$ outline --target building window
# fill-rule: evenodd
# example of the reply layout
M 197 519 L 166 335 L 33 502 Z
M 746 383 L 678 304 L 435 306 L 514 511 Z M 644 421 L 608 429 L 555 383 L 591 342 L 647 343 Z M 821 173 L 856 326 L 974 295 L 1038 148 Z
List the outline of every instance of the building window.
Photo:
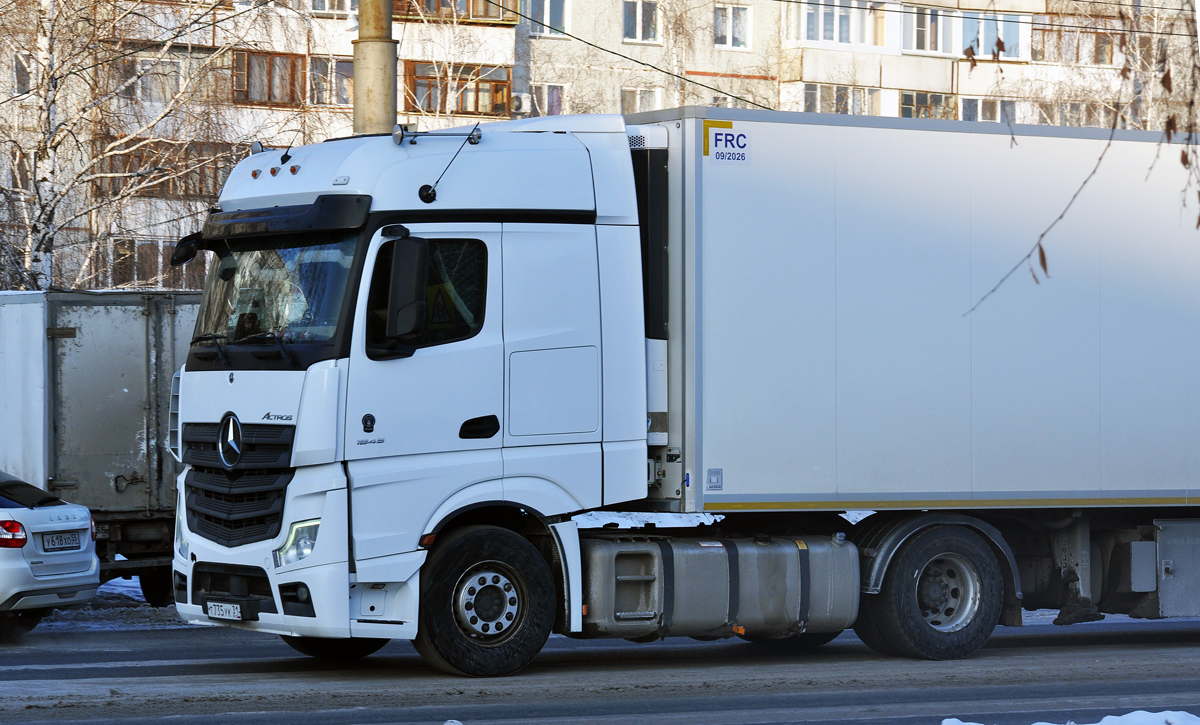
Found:
M 565 29 L 565 8 L 566 0 L 529 0 L 529 11 L 532 19 L 531 32 L 535 34 L 550 35 L 560 35 Z
M 995 122 L 1009 124 L 1017 122 L 1016 111 L 1016 101 L 989 99 L 973 99 L 965 98 L 961 100 L 962 105 L 961 120 L 973 122 Z
M 180 86 L 181 62 L 174 60 L 136 58 L 123 58 L 115 61 L 117 94 L 124 98 L 153 102 L 166 102 L 178 96 Z
M 29 156 L 20 150 L 14 150 L 11 155 L 10 160 L 10 183 L 12 188 L 23 190 L 29 192 L 33 192 L 33 178 L 32 167 Z
M 908 50 L 947 53 L 954 53 L 953 30 L 954 32 L 953 14 L 949 11 L 930 8 L 905 7 L 903 11 L 903 49 Z
M 715 5 L 714 12 L 713 41 L 715 47 L 736 48 L 745 48 L 749 47 L 751 11 L 749 7 L 732 5 L 719 5 Z
M 233 95 L 236 102 L 285 106 L 300 106 L 304 98 L 305 78 L 305 65 L 303 56 L 236 51 L 233 55 Z
M 859 87 L 804 83 L 803 111 L 808 112 L 853 115 L 879 115 L 878 100 L 878 90 Z
M 963 31 L 962 42 L 964 47 L 963 54 L 978 58 L 993 56 L 1004 58 L 1020 58 L 1020 17 L 1016 15 L 999 15 L 964 12 L 962 21 Z
M 1114 33 L 1085 31 L 1075 29 L 1070 26 L 1074 19 L 1056 16 L 1036 16 L 1031 33 L 1031 51 L 1030 56 L 1032 60 L 1058 63 L 1098 65 L 1112 65 L 1114 61 Z M 1090 23 L 1103 22 L 1089 19 Z
M 656 0 L 625 0 L 623 21 L 624 29 L 624 39 L 645 42 L 658 42 L 658 24 L 657 10 L 658 4 Z
M 862 0 L 815 0 L 811 2 L 797 2 L 787 4 L 786 32 L 788 40 L 793 42 L 808 41 L 825 41 L 883 46 L 885 31 L 885 13 L 881 4 Z
M 146 142 L 142 139 L 128 138 L 128 149 L 104 150 L 115 140 L 110 137 L 96 140 L 95 188 L 98 194 L 109 197 L 126 196 L 182 200 L 215 201 L 234 163 L 239 151 L 232 144 L 192 142 L 182 147 L 175 144 L 160 142 Z
M 539 85 L 531 86 L 531 93 L 533 100 L 533 107 L 531 115 L 535 117 L 544 116 L 560 115 L 564 113 L 564 85 Z
M 106 264 L 104 250 L 98 247 L 90 260 L 94 281 L 102 283 L 104 277 L 103 270 L 108 269 L 108 284 L 113 287 L 123 287 L 181 289 L 200 290 L 204 285 L 206 254 L 201 254 L 187 264 L 180 266 L 170 266 L 170 260 L 176 245 L 174 241 L 146 239 L 117 239 L 111 243 L 111 264 Z
M 433 16 L 446 18 L 485 21 L 506 21 L 513 22 L 517 20 L 515 10 L 517 0 L 400 0 L 396 4 L 397 12 L 412 17 L 423 18 Z
M 654 89 L 621 89 L 621 114 L 627 114 L 657 110 L 658 106 L 658 92 Z
M 310 102 L 319 105 L 351 105 L 353 101 L 353 61 L 349 59 L 336 59 L 312 57 Z
M 336 13 L 343 14 L 357 12 L 358 8 L 358 0 L 310 0 L 310 7 L 313 12 L 322 13 Z
M 469 66 L 447 66 L 442 64 L 409 62 L 407 104 L 410 111 L 474 115 L 508 115 L 510 86 L 509 68 L 505 67 Z
M 13 87 L 15 96 L 29 93 L 32 89 L 31 76 L 32 56 L 27 53 L 15 53 L 13 56 Z
M 955 95 L 923 92 L 901 91 L 900 117 L 907 118 L 955 119 L 957 115 L 957 104 Z

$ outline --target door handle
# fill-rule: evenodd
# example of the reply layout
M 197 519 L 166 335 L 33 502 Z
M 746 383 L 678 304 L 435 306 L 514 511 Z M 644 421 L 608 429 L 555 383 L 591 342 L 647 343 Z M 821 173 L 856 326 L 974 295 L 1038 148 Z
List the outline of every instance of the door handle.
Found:
M 470 419 L 464 422 L 460 428 L 459 437 L 463 439 L 487 439 L 492 437 L 498 433 L 500 429 L 500 425 L 497 416 L 493 415 L 489 415 Z

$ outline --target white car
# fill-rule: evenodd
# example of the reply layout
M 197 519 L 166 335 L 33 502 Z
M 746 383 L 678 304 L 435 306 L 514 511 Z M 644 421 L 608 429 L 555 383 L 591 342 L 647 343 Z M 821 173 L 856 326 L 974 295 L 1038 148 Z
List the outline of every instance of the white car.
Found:
M 85 507 L 68 503 L 36 487 L 0 472 L 0 638 L 30 631 L 50 609 L 88 602 L 93 597 L 99 585 L 99 564 L 95 551 L 95 528 L 89 510 Z

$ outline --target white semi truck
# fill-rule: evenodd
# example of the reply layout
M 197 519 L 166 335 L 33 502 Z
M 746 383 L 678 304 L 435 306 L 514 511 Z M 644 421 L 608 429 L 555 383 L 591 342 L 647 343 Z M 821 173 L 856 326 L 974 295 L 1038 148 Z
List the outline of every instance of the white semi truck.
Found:
M 848 627 L 879 652 L 937 659 L 967 656 L 983 645 L 996 625 L 1020 626 L 1023 609 L 1058 608 L 1061 624 L 1092 620 L 1109 611 L 1150 618 L 1200 614 L 1200 518 L 1191 506 L 1200 477 L 1200 246 L 1179 197 L 1186 176 L 1150 133 L 1096 130 L 690 108 L 633 116 L 564 116 L 498 123 L 446 132 L 360 136 L 285 150 L 260 150 L 238 163 L 202 231 L 180 242 L 177 263 L 206 250 L 212 260 L 192 346 L 180 378 L 172 445 L 187 467 L 180 478 L 174 581 L 178 610 L 186 620 L 280 634 L 300 652 L 339 659 L 368 655 L 391 639 L 409 639 L 434 666 L 468 675 L 506 675 L 531 661 L 552 631 L 573 637 L 732 637 L 801 648 L 823 644 Z M 1103 153 L 1102 166 L 1046 241 L 1047 268 L 1037 258 L 970 312 L 1062 210 Z

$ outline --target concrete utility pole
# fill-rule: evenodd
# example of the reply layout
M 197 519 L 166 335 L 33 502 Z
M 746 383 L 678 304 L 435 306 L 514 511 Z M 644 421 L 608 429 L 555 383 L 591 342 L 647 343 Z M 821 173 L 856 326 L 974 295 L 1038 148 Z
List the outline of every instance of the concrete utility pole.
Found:
M 360 0 L 358 12 L 359 38 L 353 41 L 354 51 L 353 63 L 355 83 L 353 105 L 353 131 L 356 135 L 363 134 L 391 133 L 397 118 L 397 41 L 392 38 L 393 0 Z
M 512 72 L 512 92 L 513 96 L 530 93 L 531 42 L 530 38 L 531 26 L 530 21 L 525 17 L 519 16 L 515 29 L 514 66 Z M 533 109 L 522 106 L 518 113 L 513 113 L 512 117 L 528 117 Z M 518 7 L 523 16 L 529 14 L 529 2 L 525 0 L 518 3 Z

